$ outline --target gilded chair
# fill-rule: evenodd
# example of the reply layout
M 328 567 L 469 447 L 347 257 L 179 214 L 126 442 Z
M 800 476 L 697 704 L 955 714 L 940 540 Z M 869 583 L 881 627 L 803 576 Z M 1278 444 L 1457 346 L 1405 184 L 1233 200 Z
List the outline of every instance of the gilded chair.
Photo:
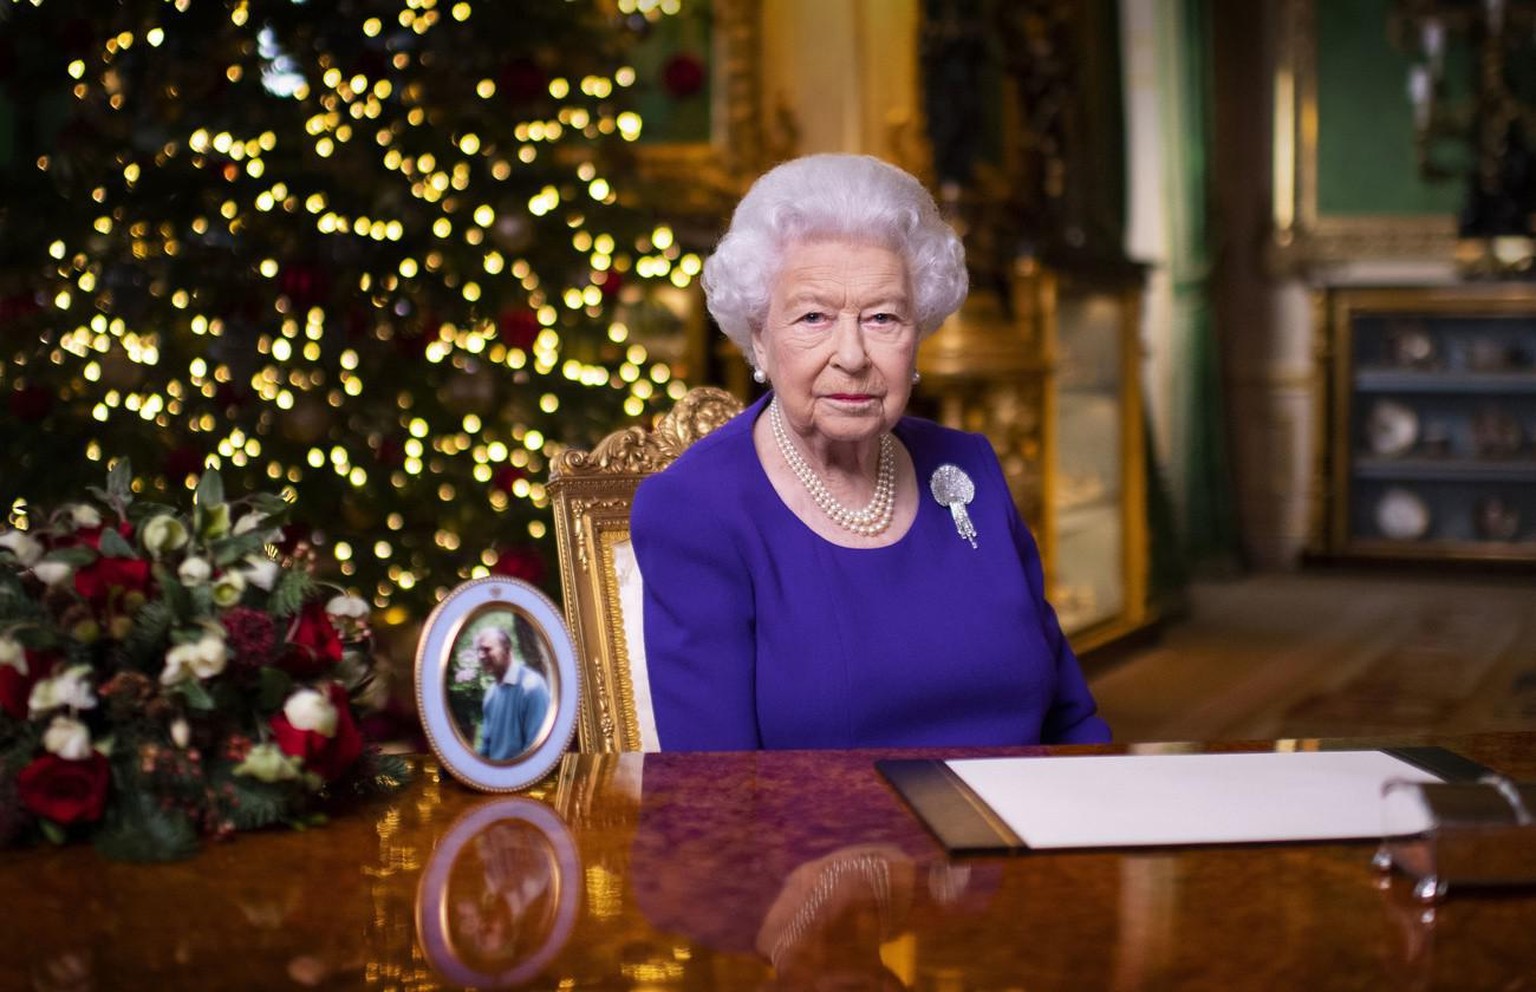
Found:
M 645 662 L 641 615 L 641 580 L 630 541 L 630 509 L 640 480 L 670 464 L 692 443 L 742 411 L 742 403 L 726 391 L 712 387 L 697 387 L 687 392 L 650 430 L 635 425 L 607 436 L 590 450 L 566 449 L 553 462 L 548 488 L 552 501 L 566 618 L 576 645 L 582 677 L 577 746 L 586 752 L 658 751 Z

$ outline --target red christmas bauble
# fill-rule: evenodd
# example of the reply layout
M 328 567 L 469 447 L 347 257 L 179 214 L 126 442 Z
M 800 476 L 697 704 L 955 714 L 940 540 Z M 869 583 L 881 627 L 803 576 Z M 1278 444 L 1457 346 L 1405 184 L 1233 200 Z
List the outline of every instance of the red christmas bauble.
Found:
M 380 439 L 374 449 L 375 460 L 380 464 L 394 469 L 404 464 L 405 452 L 403 444 L 394 438 L 385 437 Z
M 524 308 L 508 308 L 500 313 L 497 318 L 497 329 L 499 338 L 505 345 L 527 351 L 532 347 L 541 329 L 540 325 L 534 313 Z
M 491 568 L 492 573 L 522 579 L 537 586 L 546 575 L 546 564 L 543 556 L 535 547 L 524 546 L 506 546 L 498 549 L 496 562 Z
M 492 488 L 506 493 L 510 493 L 515 482 L 520 479 L 526 478 L 527 472 L 523 469 L 510 465 L 502 465 L 493 475 L 491 482 Z
M 611 269 L 606 271 L 594 273 L 592 282 L 597 285 L 605 298 L 611 298 L 618 293 L 624 283 L 623 274 Z
M 306 309 L 322 302 L 329 297 L 330 289 L 330 275 L 322 266 L 301 263 L 286 266 L 279 278 L 279 288 L 297 308 Z
M 499 74 L 498 83 L 500 92 L 505 99 L 514 104 L 524 104 L 547 93 L 548 75 L 544 69 L 535 62 L 526 58 L 517 58 L 504 65 Z

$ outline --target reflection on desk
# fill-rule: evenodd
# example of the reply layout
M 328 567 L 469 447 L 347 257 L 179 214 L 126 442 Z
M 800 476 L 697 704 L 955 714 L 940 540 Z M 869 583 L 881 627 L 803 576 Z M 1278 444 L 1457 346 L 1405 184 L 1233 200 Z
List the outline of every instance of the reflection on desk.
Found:
M 1035 990 L 1211 988 L 1521 988 L 1536 974 L 1536 893 L 1453 894 L 1431 912 L 1413 900 L 1408 880 L 1379 875 L 1371 866 L 1373 842 L 1259 845 L 950 859 L 874 770 L 876 757 L 967 757 L 996 751 L 568 755 L 552 778 L 524 797 L 489 798 L 444 779 L 428 759 L 408 792 L 343 814 L 319 831 L 246 834 L 178 864 L 142 866 L 103 861 L 88 847 L 0 852 L 0 989 L 531 988 L 535 989 L 1024 988 Z M 1520 780 L 1536 778 L 1536 734 L 1351 742 L 1350 746 L 1439 743 Z M 1306 749 L 1317 741 L 1194 746 L 1183 750 Z M 1108 747 L 1059 749 L 1071 753 L 1118 753 Z M 1052 748 L 1005 752 L 1048 755 Z

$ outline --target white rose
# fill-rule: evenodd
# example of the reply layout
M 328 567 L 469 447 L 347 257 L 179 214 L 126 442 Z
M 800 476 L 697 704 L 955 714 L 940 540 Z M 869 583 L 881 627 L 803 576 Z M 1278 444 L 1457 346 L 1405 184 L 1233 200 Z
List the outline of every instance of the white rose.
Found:
M 335 735 L 338 718 L 337 710 L 326 694 L 310 688 L 303 688 L 294 692 L 284 704 L 283 711 L 290 724 L 297 730 L 314 731 L 328 738 Z
M 174 645 L 166 652 L 166 664 L 160 676 L 161 685 L 173 686 L 191 677 L 191 663 L 196 653 L 196 645 L 191 643 Z
M 25 567 L 30 567 L 37 562 L 44 552 L 41 544 L 25 532 L 17 530 L 8 530 L 0 534 L 0 548 L 10 550 L 20 563 Z
M 0 666 L 8 666 L 14 668 L 21 675 L 27 675 L 29 670 L 26 659 L 25 650 L 21 644 L 9 636 L 0 635 Z
M 205 633 L 198 641 L 175 645 L 166 652 L 166 664 L 160 676 L 161 684 L 168 686 L 175 685 L 190 678 L 207 679 L 224 671 L 227 665 L 228 655 L 227 647 L 222 637 L 212 633 Z
M 212 572 L 211 566 L 207 560 L 200 557 L 189 557 L 178 567 L 178 577 L 185 585 L 200 585 L 207 582 L 211 576 Z
M 228 658 L 227 646 L 223 638 L 215 634 L 209 633 L 204 635 L 192 646 L 194 650 L 190 659 L 189 664 L 194 675 L 201 679 L 207 679 L 224 671 Z
M 158 557 L 170 551 L 178 550 L 186 544 L 189 536 L 186 526 L 177 518 L 169 514 L 161 514 L 152 518 L 144 524 L 141 534 L 142 541 L 145 548 L 151 555 Z
M 51 709 L 65 707 L 76 710 L 94 708 L 97 702 L 93 689 L 88 679 L 90 665 L 76 665 L 51 678 L 41 680 L 33 687 L 29 700 L 29 710 L 33 716 Z
M 184 718 L 178 717 L 170 724 L 170 736 L 177 747 L 185 749 L 190 741 L 190 726 Z
M 102 520 L 100 512 L 94 507 L 88 504 L 73 504 L 70 508 L 71 519 L 75 529 L 93 529 L 101 526 Z
M 61 585 L 72 577 L 74 570 L 64 562 L 53 561 L 51 562 L 39 562 L 31 569 L 35 575 L 49 587 Z
M 239 570 L 231 570 L 223 573 L 214 583 L 212 595 L 216 605 L 226 608 L 234 606 L 239 602 L 246 585 L 245 577 Z
M 43 745 L 46 750 L 66 760 L 77 761 L 87 759 L 92 751 L 90 733 L 84 723 L 66 716 L 60 715 L 54 717 L 43 736 Z
M 276 583 L 280 573 L 280 566 L 272 560 L 255 556 L 250 556 L 246 559 L 247 567 L 244 571 L 249 582 L 264 591 L 270 591 Z
M 327 602 L 324 610 L 329 614 L 345 618 L 356 619 L 366 618 L 369 613 L 368 603 L 359 597 L 348 594 L 342 594 L 334 597 Z

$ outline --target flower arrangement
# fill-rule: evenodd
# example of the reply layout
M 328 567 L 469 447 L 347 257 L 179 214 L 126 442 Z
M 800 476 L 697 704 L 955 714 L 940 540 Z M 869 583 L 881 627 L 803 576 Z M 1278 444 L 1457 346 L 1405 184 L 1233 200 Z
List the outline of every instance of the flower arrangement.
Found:
M 358 724 L 358 701 L 370 685 L 368 610 L 362 599 L 322 587 L 305 566 L 277 561 L 266 549 L 278 539 L 290 504 L 264 493 L 227 501 L 217 471 L 204 473 L 188 513 L 134 499 L 128 462 L 120 459 L 90 498 L 58 508 L 30 530 L 0 530 L 0 845 L 89 836 L 106 856 L 131 860 L 169 860 L 194 853 L 200 838 L 278 824 L 305 826 L 320 822 L 327 799 L 397 788 L 406 778 L 404 761 L 365 746 Z

